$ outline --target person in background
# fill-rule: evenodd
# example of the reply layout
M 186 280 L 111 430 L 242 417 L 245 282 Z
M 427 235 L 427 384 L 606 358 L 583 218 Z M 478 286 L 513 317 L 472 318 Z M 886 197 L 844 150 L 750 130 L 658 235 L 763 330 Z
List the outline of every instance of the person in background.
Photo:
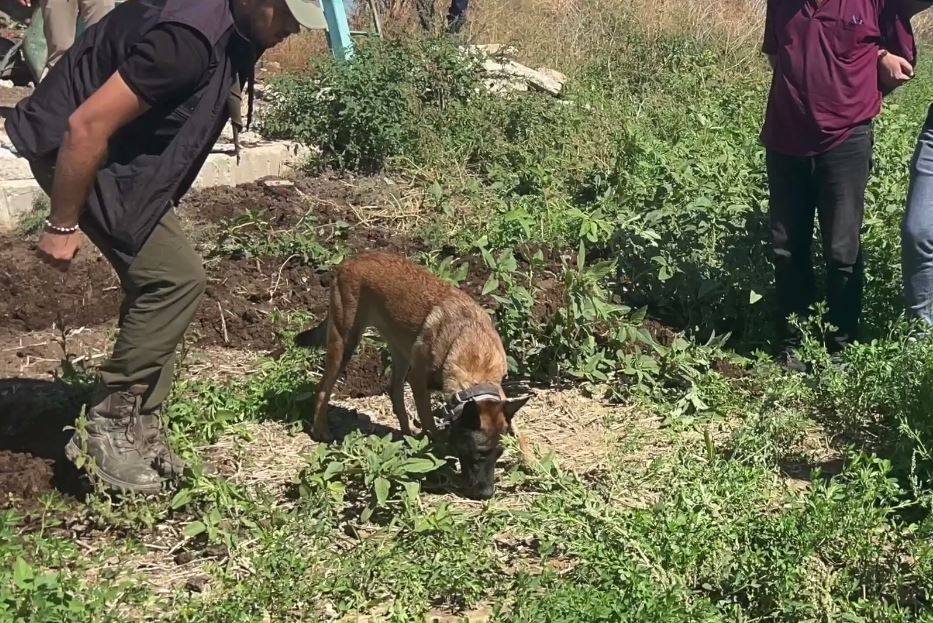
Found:
M 114 8 L 114 0 L 41 0 L 41 9 L 43 21 L 44 32 L 48 53 L 45 67 L 39 80 L 43 79 L 51 68 L 74 43 L 79 16 L 87 28 L 98 22 Z M 19 0 L 22 5 L 28 7 L 32 6 L 32 0 Z
M 447 15 L 446 33 L 451 34 L 458 34 L 463 28 L 467 20 L 467 14 L 469 6 L 469 0 L 451 0 Z M 435 0 L 417 0 L 417 10 L 420 22 L 423 30 L 430 33 L 435 32 Z
M 195 313 L 206 282 L 203 264 L 174 212 L 174 206 L 189 189 L 228 120 L 232 120 L 236 148 L 243 90 L 247 93 L 247 120 L 251 115 L 255 63 L 260 54 L 319 18 L 314 0 L 127 0 L 82 34 L 30 96 L 18 104 L 6 120 L 6 130 L 18 153 L 27 159 L 39 184 L 51 196 L 51 211 L 38 242 L 39 259 L 65 272 L 82 245 L 82 232 L 99 248 L 119 277 L 125 295 L 113 354 L 100 367 L 100 381 L 81 434 L 76 433 L 66 446 L 66 456 L 74 462 L 90 456 L 92 472 L 113 489 L 146 493 L 160 491 L 164 479 L 177 476 L 184 466 L 168 445 L 162 422 L 164 403 L 172 389 L 175 351 Z
M 469 7 L 469 0 L 452 0 L 448 11 L 447 20 L 447 32 L 450 34 L 458 34 L 462 29 L 466 23 L 467 19 L 467 14 Z
M 857 338 L 862 304 L 864 254 L 860 242 L 867 182 L 871 168 L 873 144 L 873 120 L 881 111 L 883 94 L 906 82 L 913 75 L 914 42 L 908 19 L 899 13 L 901 0 L 768 0 L 763 48 L 774 72 L 761 139 L 765 147 L 770 199 L 771 241 L 775 274 L 779 340 L 778 361 L 788 369 L 803 372 L 806 368 L 795 354 L 801 337 L 788 321 L 793 314 L 805 320 L 817 299 L 811 253 L 815 217 L 819 219 L 826 270 L 828 321 L 834 328 L 826 347 L 836 354 Z
M 909 315 L 922 321 L 929 326 L 933 326 L 933 105 L 931 107 L 919 136 L 911 165 L 911 178 L 902 230 L 902 263 L 905 297 Z M 904 0 L 904 13 L 910 17 L 931 7 L 932 1 Z

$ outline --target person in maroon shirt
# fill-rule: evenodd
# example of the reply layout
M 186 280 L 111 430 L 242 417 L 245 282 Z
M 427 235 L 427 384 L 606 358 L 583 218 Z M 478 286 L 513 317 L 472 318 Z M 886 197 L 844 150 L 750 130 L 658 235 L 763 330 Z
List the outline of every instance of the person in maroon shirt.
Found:
M 770 216 L 780 342 L 779 361 L 789 369 L 803 371 L 806 367 L 795 357 L 800 335 L 787 322 L 791 314 L 805 319 L 817 298 L 811 256 L 814 216 L 818 216 L 827 271 L 828 322 L 835 328 L 826 346 L 836 353 L 856 338 L 860 318 L 863 281 L 863 254 L 859 239 L 863 220 L 865 189 L 871 167 L 873 140 L 872 122 L 881 110 L 883 92 L 891 91 L 911 77 L 915 49 L 909 21 L 899 16 L 900 0 L 768 0 L 763 49 L 773 67 L 773 78 L 761 140 L 765 146 L 770 196 Z

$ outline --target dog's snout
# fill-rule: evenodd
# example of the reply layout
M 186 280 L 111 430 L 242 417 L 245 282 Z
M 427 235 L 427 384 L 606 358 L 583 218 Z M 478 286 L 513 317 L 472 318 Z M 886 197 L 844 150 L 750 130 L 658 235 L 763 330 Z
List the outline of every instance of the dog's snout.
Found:
M 495 489 L 493 485 L 479 485 L 481 486 L 474 487 L 469 490 L 469 497 L 478 500 L 486 500 L 491 498 L 494 494 Z

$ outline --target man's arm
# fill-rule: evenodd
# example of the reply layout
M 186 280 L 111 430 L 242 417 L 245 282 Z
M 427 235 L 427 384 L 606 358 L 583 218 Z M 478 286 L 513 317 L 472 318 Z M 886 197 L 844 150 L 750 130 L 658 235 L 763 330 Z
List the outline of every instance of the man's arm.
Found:
M 79 249 L 81 237 L 79 232 L 65 233 L 56 230 L 69 230 L 77 225 L 98 170 L 106 158 L 110 138 L 122 127 L 149 109 L 148 105 L 129 87 L 119 73 L 115 73 L 69 117 L 67 129 L 58 156 L 52 190 L 50 223 L 53 227 L 44 232 L 39 243 L 38 254 L 44 260 L 65 271 Z

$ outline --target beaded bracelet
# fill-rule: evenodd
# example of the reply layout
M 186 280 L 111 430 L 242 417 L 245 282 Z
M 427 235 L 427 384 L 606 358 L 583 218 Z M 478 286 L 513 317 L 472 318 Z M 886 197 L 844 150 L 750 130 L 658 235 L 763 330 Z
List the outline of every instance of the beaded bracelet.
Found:
M 52 224 L 50 220 L 46 219 L 44 224 L 46 229 L 54 233 L 66 235 L 75 233 L 79 231 L 79 225 L 75 225 L 70 227 L 60 227 Z

